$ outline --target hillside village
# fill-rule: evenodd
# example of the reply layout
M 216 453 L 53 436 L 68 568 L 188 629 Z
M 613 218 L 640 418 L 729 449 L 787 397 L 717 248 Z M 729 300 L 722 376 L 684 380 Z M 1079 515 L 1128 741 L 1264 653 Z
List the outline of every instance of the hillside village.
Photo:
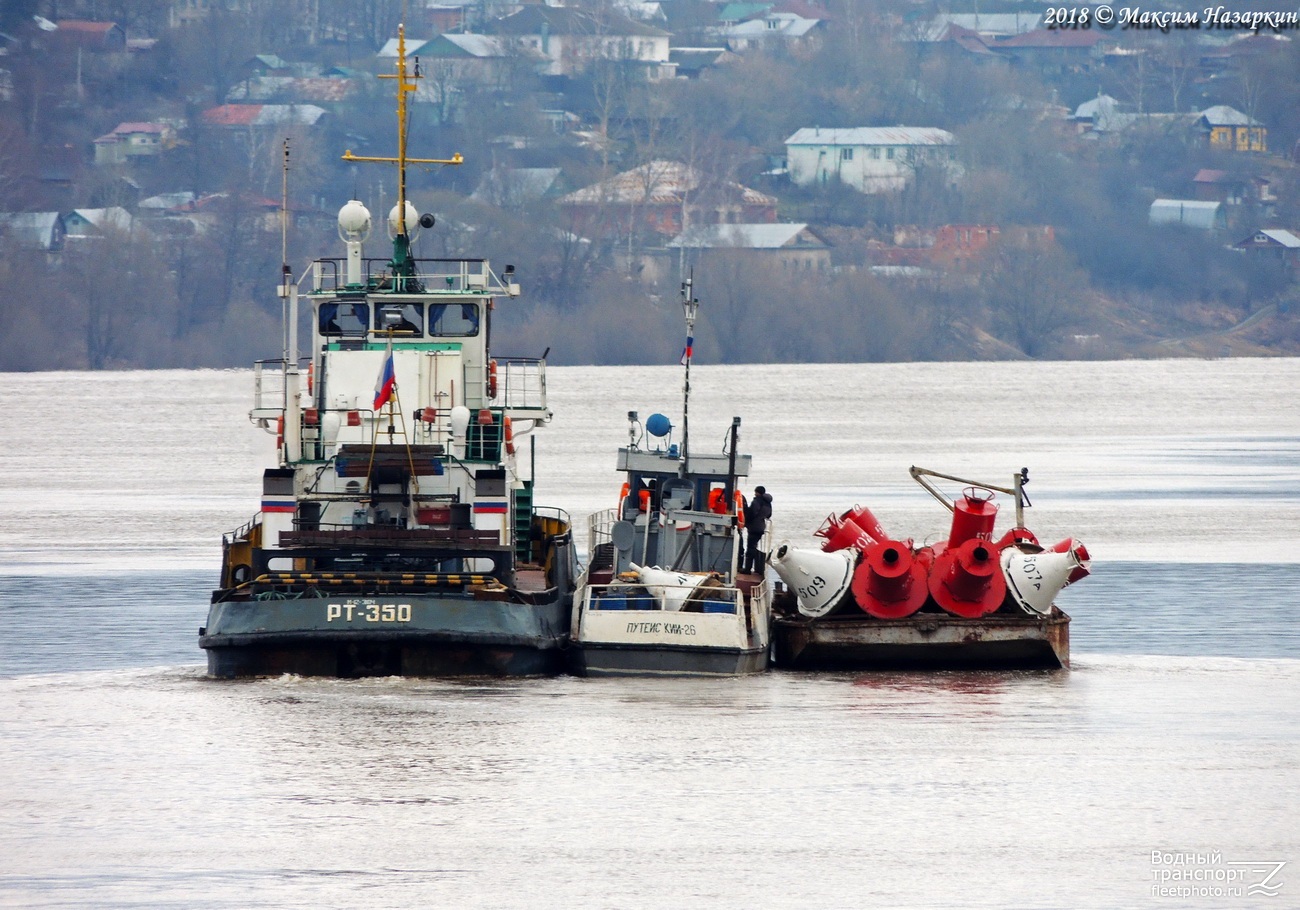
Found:
M 334 214 L 351 197 L 382 213 L 396 201 L 392 169 L 342 161 L 343 152 L 385 157 L 397 146 L 391 81 L 400 33 L 421 80 L 411 103 L 411 154 L 438 159 L 463 153 L 464 165 L 413 168 L 409 198 L 438 223 L 417 240 L 417 256 L 478 255 L 515 266 L 526 293 L 493 316 L 497 346 L 566 363 L 674 362 L 681 345 L 680 280 L 692 272 L 701 302 L 698 355 L 711 363 L 1300 354 L 1300 14 L 1260 2 L 1234 5 L 1235 20 L 1205 20 L 1205 7 L 1167 2 L 1164 12 L 1203 17 L 1180 28 L 1057 20 L 1059 8 L 1032 3 L 805 0 L 729 3 L 706 0 L 499 2 L 492 0 L 139 0 L 10 0 L 0 11 L 0 276 L 25 291 L 0 303 L 0 370 L 236 365 L 280 353 L 280 304 L 273 291 L 283 260 L 299 275 L 315 256 L 340 254 Z M 367 255 L 385 256 L 381 231 Z

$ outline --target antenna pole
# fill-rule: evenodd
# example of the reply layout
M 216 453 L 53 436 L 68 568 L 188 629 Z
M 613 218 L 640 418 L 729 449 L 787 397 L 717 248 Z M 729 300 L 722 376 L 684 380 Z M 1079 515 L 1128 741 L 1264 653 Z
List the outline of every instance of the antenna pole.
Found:
M 408 163 L 456 165 L 463 163 L 463 156 L 458 152 L 449 159 L 420 159 L 407 157 L 407 95 L 416 90 L 416 80 L 421 78 L 417 59 L 414 73 L 408 73 L 404 24 L 399 24 L 396 72 L 392 74 L 378 74 L 379 79 L 397 79 L 398 155 L 394 158 L 354 155 L 350 149 L 345 151 L 342 160 L 353 162 L 377 162 L 398 164 L 398 178 L 397 225 L 393 225 L 394 249 L 392 264 L 395 278 L 395 289 L 401 290 L 404 284 L 402 279 L 415 276 L 414 264 L 410 255 L 410 242 L 406 226 L 406 176 Z
M 685 368 L 684 385 L 682 463 L 683 474 L 687 469 L 687 462 L 689 454 L 689 406 L 690 384 L 690 367 L 693 356 L 693 332 L 699 305 L 698 299 L 693 297 L 693 268 L 688 277 L 682 284 L 681 290 L 683 307 L 687 329 L 687 338 L 681 361 Z

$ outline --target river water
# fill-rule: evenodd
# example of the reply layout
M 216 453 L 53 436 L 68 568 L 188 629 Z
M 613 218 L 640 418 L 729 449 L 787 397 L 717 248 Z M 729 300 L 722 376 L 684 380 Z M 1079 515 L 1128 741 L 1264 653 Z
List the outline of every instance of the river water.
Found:
M 196 638 L 219 562 L 219 538 L 255 512 L 273 440 L 246 422 L 252 379 L 246 371 L 4 374 L 0 391 L 0 906 L 27 907 L 1148 907 L 1300 906 L 1300 523 L 1300 359 L 1094 363 L 693 367 L 690 446 L 720 449 L 732 414 L 743 418 L 741 449 L 754 453 L 753 476 L 774 494 L 776 538 L 806 545 L 827 513 L 868 504 L 889 533 L 924 540 L 945 536 L 948 514 L 906 476 L 911 464 L 1003 485 L 1029 467 L 1027 525 L 1045 541 L 1078 536 L 1093 554 L 1093 574 L 1057 599 L 1073 617 L 1071 673 L 775 673 L 739 680 L 205 680 Z M 613 450 L 626 440 L 626 411 L 662 411 L 681 424 L 681 369 L 568 367 L 548 371 L 554 424 L 537 433 L 538 502 L 564 507 L 580 522 L 618 497 Z

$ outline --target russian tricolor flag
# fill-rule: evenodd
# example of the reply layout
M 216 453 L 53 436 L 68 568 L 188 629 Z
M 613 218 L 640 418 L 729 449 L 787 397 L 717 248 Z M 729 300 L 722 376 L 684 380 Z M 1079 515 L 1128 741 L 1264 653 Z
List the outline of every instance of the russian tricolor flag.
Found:
M 684 349 L 679 362 L 682 365 L 686 365 L 693 355 L 693 336 L 688 335 Z
M 392 397 L 396 385 L 394 360 L 391 348 L 390 347 L 383 364 L 375 388 L 375 395 L 373 408 L 376 412 L 385 405 Z

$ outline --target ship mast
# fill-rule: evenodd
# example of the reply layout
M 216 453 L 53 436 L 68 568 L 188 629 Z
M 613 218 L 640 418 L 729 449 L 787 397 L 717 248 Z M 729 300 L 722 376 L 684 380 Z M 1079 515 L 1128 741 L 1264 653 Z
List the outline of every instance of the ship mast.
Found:
M 390 218 L 390 225 L 393 229 L 393 256 L 391 264 L 395 278 L 394 290 L 405 290 L 403 279 L 415 277 L 414 263 L 410 253 L 410 241 L 406 219 L 406 176 L 408 164 L 429 164 L 458 165 L 463 163 L 463 155 L 456 153 L 449 159 L 433 159 L 411 158 L 407 156 L 407 135 L 408 121 L 407 96 L 416 90 L 416 80 L 422 78 L 417 57 L 413 71 L 408 72 L 403 22 L 398 29 L 398 54 L 395 74 L 378 74 L 379 79 L 397 79 L 398 152 L 395 158 L 354 155 L 350 149 L 345 151 L 342 161 L 392 163 L 398 164 L 398 201 L 395 209 L 396 219 Z
M 699 300 L 693 296 L 693 271 L 681 285 L 682 302 L 687 328 L 687 338 L 681 361 L 685 369 L 684 388 L 682 454 L 682 470 L 683 477 L 688 469 L 690 368 L 693 352 L 693 340 L 694 326 L 699 306 Z

